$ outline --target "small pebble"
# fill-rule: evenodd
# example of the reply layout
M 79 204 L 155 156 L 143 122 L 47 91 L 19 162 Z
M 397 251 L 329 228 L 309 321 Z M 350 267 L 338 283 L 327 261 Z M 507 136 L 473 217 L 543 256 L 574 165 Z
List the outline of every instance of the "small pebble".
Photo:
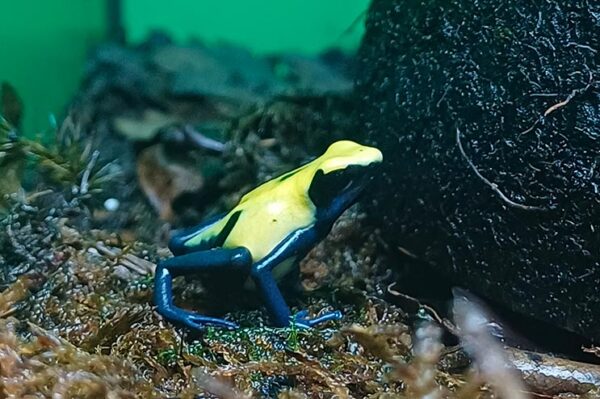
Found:
M 115 212 L 119 208 L 120 204 L 119 200 L 115 198 L 109 198 L 104 202 L 104 206 L 107 211 L 111 212 Z

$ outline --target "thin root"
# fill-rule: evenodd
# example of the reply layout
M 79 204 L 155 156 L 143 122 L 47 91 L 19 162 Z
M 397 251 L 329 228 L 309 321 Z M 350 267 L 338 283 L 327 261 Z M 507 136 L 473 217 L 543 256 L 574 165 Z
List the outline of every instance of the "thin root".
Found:
M 541 207 L 524 205 L 525 204 L 520 204 L 513 201 L 504 194 L 495 183 L 492 182 L 482 175 L 472 161 L 467 155 L 462 145 L 460 137 L 461 133 L 458 127 L 456 130 L 456 138 L 457 144 L 462 156 L 467 162 L 470 167 L 478 177 L 496 193 L 507 205 L 511 207 L 528 211 L 545 211 L 545 209 Z
M 567 97 L 566 99 L 550 107 L 544 112 L 543 116 L 546 117 L 556 110 L 567 105 L 575 96 L 579 94 L 583 94 L 585 92 L 590 88 L 592 84 L 591 81 L 587 84 L 587 86 L 582 89 L 576 89 L 571 92 Z
M 546 109 L 542 115 L 528 128 L 521 132 L 520 135 L 529 133 L 537 127 L 544 119 L 555 111 L 565 106 L 577 95 L 583 94 L 589 90 L 594 82 L 592 80 L 592 75 L 589 71 L 589 79 L 588 83 L 584 88 L 578 89 L 574 89 L 566 98 L 566 99 L 553 105 Z

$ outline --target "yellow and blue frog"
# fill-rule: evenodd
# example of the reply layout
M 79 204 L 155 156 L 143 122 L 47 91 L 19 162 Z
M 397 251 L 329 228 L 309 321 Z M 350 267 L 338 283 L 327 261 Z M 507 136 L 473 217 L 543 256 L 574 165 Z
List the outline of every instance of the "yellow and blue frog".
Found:
M 236 324 L 222 319 L 206 316 L 178 308 L 173 304 L 172 291 L 172 279 L 176 276 L 192 273 L 204 273 L 230 271 L 234 273 L 242 273 L 253 281 L 262 294 L 275 326 L 284 327 L 292 322 L 301 327 L 312 327 L 322 322 L 340 319 L 343 315 L 338 311 L 327 313 L 315 318 L 309 318 L 306 311 L 300 312 L 292 317 L 288 306 L 276 283 L 291 271 L 304 256 L 321 240 L 328 234 L 337 218 L 356 201 L 374 175 L 372 169 L 382 161 L 382 154 L 378 149 L 361 145 L 351 141 L 338 141 L 329 146 L 323 155 L 304 165 L 264 183 L 245 195 L 231 211 L 177 234 L 171 239 L 169 247 L 175 256 L 159 263 L 156 270 L 154 299 L 159 313 L 172 322 L 194 329 L 201 329 L 206 326 L 237 328 Z

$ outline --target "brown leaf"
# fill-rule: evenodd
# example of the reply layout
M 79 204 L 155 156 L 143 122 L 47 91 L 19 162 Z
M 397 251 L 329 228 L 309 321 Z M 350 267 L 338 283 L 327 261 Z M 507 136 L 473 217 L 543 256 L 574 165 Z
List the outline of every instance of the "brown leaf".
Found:
M 130 140 L 137 141 L 144 141 L 151 140 L 161 129 L 174 124 L 180 121 L 179 118 L 150 109 L 145 111 L 143 115 L 139 118 L 125 117 L 126 116 L 114 118 L 114 126 L 118 132 Z
M 22 301 L 29 296 L 31 288 L 41 283 L 39 277 L 28 275 L 24 275 L 20 277 L 11 285 L 5 290 L 0 293 L 0 318 L 3 318 L 13 314 L 16 309 L 16 304 Z
M 84 349 L 89 351 L 98 346 L 109 346 L 115 342 L 121 335 L 130 330 L 132 325 L 142 319 L 144 314 L 148 310 L 141 306 L 136 306 L 132 307 L 119 309 L 115 315 L 103 323 L 97 330 L 93 332 L 84 339 L 80 346 Z
M 390 338 L 398 338 L 407 331 L 407 327 L 403 325 L 374 325 L 367 328 L 354 324 L 349 326 L 342 328 L 341 332 L 354 338 L 363 348 L 374 356 L 388 362 L 395 362 L 397 353 L 390 344 Z
M 200 369 L 195 369 L 193 372 L 195 382 L 200 389 L 223 399 L 249 399 L 251 396 L 237 392 L 232 386 L 222 379 L 210 375 Z
M 169 160 L 164 153 L 164 148 L 160 143 L 149 147 L 142 151 L 137 160 L 137 168 L 139 183 L 152 206 L 159 212 L 160 218 L 167 221 L 172 220 L 174 215 L 172 205 L 174 200 L 180 195 L 187 192 L 194 192 L 200 189 L 204 183 L 204 179 L 200 173 L 175 162 Z

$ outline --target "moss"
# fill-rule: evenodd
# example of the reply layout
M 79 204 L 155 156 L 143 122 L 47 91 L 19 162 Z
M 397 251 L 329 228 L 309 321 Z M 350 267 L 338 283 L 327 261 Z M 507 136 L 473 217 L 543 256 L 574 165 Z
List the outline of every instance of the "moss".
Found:
M 167 349 L 161 350 L 157 355 L 157 362 L 164 366 L 173 366 L 179 358 L 177 349 L 173 348 L 169 348 Z
M 298 333 L 298 328 L 295 323 L 292 323 L 290 328 L 288 328 L 287 339 L 286 338 L 287 348 L 290 350 L 295 351 L 299 350 L 300 346 L 299 337 L 298 338 L 299 331 Z

